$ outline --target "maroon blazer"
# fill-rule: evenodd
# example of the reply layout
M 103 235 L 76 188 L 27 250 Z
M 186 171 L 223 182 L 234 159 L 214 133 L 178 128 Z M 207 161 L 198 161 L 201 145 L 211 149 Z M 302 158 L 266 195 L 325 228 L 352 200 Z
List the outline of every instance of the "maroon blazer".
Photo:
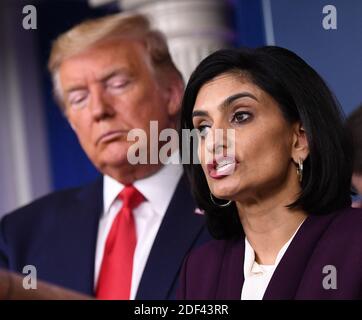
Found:
M 362 299 L 362 209 L 347 208 L 324 216 L 309 216 L 301 226 L 278 265 L 271 279 L 264 295 L 263 299 Z M 244 255 L 244 235 L 236 240 L 213 240 L 193 251 L 185 260 L 180 278 L 180 286 L 177 295 L 179 299 L 232 299 L 240 300 L 244 277 L 243 273 Z M 324 267 L 330 265 L 335 267 L 337 288 L 324 289 L 323 279 L 328 282 L 328 277 L 332 275 L 331 270 L 323 272 Z

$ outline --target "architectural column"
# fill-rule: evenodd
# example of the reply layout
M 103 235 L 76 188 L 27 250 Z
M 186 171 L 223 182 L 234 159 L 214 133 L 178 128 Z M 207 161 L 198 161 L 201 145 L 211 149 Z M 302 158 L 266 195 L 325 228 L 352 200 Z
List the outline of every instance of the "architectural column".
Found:
M 234 34 L 228 24 L 228 8 L 227 1 L 219 0 L 117 0 L 121 11 L 135 11 L 148 15 L 154 27 L 165 33 L 167 38 L 171 54 L 177 66 L 183 75 L 186 82 L 191 73 L 200 61 L 209 54 L 218 49 L 229 46 L 233 40 Z M 94 6 L 101 5 L 107 2 L 113 2 L 109 0 L 88 0 Z

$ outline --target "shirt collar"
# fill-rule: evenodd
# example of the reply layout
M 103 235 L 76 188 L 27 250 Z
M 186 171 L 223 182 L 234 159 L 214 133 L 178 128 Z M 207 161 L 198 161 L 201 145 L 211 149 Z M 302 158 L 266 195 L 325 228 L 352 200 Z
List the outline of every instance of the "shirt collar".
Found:
M 245 237 L 245 246 L 244 269 L 244 275 L 245 277 L 250 276 L 257 273 L 263 273 L 267 270 L 274 268 L 276 268 L 286 251 L 295 236 L 303 223 L 306 220 L 304 219 L 291 237 L 283 246 L 278 253 L 277 258 L 276 256 L 275 265 L 267 265 L 265 269 L 263 265 L 259 265 L 255 260 L 255 253 L 246 236 Z
M 159 171 L 152 175 L 143 179 L 138 180 L 133 183 L 134 187 L 138 189 L 143 195 L 156 213 L 161 215 L 165 213 L 180 179 L 183 173 L 182 165 L 178 164 L 165 164 Z M 116 199 L 118 195 L 123 189 L 124 185 L 109 176 L 105 175 L 104 178 L 103 197 L 104 201 L 104 214 L 108 213 L 111 206 Z

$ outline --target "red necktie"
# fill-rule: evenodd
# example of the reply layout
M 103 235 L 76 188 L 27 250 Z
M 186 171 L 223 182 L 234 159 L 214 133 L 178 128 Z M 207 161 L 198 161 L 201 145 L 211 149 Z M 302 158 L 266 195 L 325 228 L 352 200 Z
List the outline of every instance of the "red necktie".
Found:
M 134 220 L 132 210 L 136 208 L 144 199 L 143 195 L 135 188 L 131 185 L 128 185 L 120 192 L 119 197 L 123 202 L 123 206 L 115 218 L 107 238 L 96 291 L 96 296 L 98 299 L 121 300 L 128 300 L 130 297 L 130 293 L 132 276 L 133 258 L 137 240 Z

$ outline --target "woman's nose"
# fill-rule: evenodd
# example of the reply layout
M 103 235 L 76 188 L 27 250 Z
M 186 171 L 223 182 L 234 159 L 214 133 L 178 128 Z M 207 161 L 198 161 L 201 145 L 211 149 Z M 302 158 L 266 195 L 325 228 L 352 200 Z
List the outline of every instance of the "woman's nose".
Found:
M 233 129 L 225 129 L 217 128 L 215 129 L 211 129 L 209 133 L 206 138 L 206 148 L 209 153 L 218 154 L 223 153 L 225 149 L 226 150 L 232 148 L 234 139 L 233 138 L 234 134 Z
M 209 164 L 213 163 L 216 157 L 224 154 L 224 148 L 225 144 L 224 143 L 223 130 L 221 129 L 216 129 L 214 130 L 210 130 L 210 131 L 206 137 L 205 143 L 204 146 L 205 150 L 200 150 L 201 154 L 201 159 L 203 159 L 204 163 Z

